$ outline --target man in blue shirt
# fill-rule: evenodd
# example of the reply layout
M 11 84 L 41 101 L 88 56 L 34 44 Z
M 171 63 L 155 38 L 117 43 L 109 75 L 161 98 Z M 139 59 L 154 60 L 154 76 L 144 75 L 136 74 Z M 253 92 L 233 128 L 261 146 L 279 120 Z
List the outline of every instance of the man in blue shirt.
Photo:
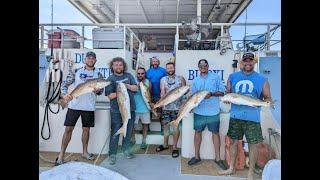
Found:
M 140 146 L 141 149 L 146 149 L 147 145 L 146 144 L 146 140 L 148 128 L 148 126 L 151 122 L 150 115 L 150 111 L 147 106 L 145 101 L 143 99 L 139 84 L 138 85 L 139 89 L 138 90 L 134 95 L 134 96 L 136 107 L 135 113 L 136 113 L 135 123 L 138 123 L 139 121 L 140 120 L 143 126 L 143 135 L 142 142 Z M 137 77 L 138 83 L 143 82 L 150 92 L 151 93 L 152 86 L 150 82 L 145 76 L 145 70 L 143 67 L 139 67 L 137 70 Z M 135 139 L 134 134 L 135 134 L 133 130 L 133 138 Z
M 167 74 L 165 69 L 161 67 L 159 67 L 160 62 L 158 58 L 156 57 L 152 57 L 152 63 L 151 61 L 152 66 L 147 72 L 146 77 L 151 81 L 152 87 L 152 100 L 155 104 L 160 98 L 160 79 L 165 76 Z
M 257 157 L 257 149 L 256 145 L 263 141 L 262 132 L 260 122 L 260 107 L 253 107 L 242 105 L 231 104 L 230 117 L 229 128 L 227 134 L 233 141 L 230 151 L 231 151 L 231 163 L 229 169 L 225 171 L 217 172 L 222 175 L 227 175 L 231 174 L 235 172 L 235 163 L 237 148 L 238 140 L 242 140 L 244 134 L 246 137 L 246 139 L 249 145 L 249 164 L 248 179 L 252 180 L 254 172 L 253 171 L 256 163 Z M 242 58 L 241 62 L 242 66 L 241 71 L 230 74 L 229 78 L 227 82 L 227 93 L 237 93 L 270 102 L 272 101 L 270 91 L 270 87 L 267 79 L 258 73 L 254 71 L 254 66 L 256 62 L 254 58 L 254 54 L 250 53 L 245 53 Z
M 195 157 L 192 158 L 188 163 L 190 166 L 196 164 L 201 161 L 200 154 L 200 147 L 202 139 L 202 132 L 208 125 L 208 130 L 212 132 L 212 138 L 214 146 L 215 154 L 215 161 L 222 169 L 226 169 L 226 168 L 223 162 L 220 158 L 220 138 L 219 134 L 220 120 L 220 114 L 219 116 L 220 108 L 220 103 L 219 96 L 223 96 L 225 92 L 225 87 L 222 81 L 220 76 L 215 73 L 208 73 L 209 65 L 206 59 L 200 59 L 198 65 L 200 75 L 193 80 L 192 85 L 192 94 L 202 90 L 206 90 L 210 92 L 200 104 L 193 110 L 194 114 L 194 128 L 195 132 L 194 137 Z

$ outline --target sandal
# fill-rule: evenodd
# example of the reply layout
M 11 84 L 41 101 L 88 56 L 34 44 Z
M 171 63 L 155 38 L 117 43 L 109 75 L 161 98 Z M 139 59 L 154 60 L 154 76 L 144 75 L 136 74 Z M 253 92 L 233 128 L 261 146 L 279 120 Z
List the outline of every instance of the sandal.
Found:
M 176 149 L 172 151 L 172 156 L 173 158 L 177 158 L 179 155 L 179 151 Z
M 221 169 L 226 170 L 228 169 L 225 165 L 222 160 L 216 161 L 218 160 L 214 160 L 214 161 Z
M 58 156 L 55 161 L 55 162 L 54 166 L 58 166 L 63 164 L 66 163 L 62 160 L 63 161 L 58 161 Z
M 162 145 L 161 145 L 156 148 L 156 152 L 160 152 L 164 150 L 169 149 L 168 145 L 167 147 L 165 147 Z
M 140 146 L 140 149 L 146 149 L 147 148 L 147 144 L 146 143 L 142 143 Z
M 89 156 L 86 156 L 82 155 L 82 159 L 83 158 L 87 160 L 94 160 L 94 155 L 91 153 L 89 153 Z
M 202 159 L 198 159 L 194 157 L 192 158 L 188 161 L 188 165 L 191 166 L 196 164 L 202 161 L 200 160 Z

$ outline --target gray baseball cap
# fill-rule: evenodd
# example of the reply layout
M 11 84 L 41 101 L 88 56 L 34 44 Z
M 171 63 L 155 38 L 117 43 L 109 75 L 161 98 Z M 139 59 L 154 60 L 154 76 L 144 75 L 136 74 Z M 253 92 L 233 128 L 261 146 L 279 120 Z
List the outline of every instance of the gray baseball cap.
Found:
M 93 52 L 91 51 L 86 53 L 86 57 L 91 56 L 95 58 L 96 58 L 96 54 Z

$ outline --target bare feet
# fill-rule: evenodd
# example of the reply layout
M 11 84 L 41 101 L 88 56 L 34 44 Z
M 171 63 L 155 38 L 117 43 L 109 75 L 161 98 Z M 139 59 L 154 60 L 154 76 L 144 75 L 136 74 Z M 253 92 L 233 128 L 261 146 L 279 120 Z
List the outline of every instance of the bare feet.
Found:
M 220 175 L 230 175 L 235 173 L 236 172 L 232 169 L 230 168 L 226 170 L 218 171 L 219 176 Z

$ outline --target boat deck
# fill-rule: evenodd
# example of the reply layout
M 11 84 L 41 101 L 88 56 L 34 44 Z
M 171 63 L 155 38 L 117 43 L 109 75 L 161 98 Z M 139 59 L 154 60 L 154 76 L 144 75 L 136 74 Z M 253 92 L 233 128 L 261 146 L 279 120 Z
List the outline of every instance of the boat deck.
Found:
M 124 158 L 121 148 L 117 156 L 117 160 L 116 164 L 112 166 L 108 163 L 106 155 L 101 155 L 97 164 L 101 166 L 119 173 L 128 178 L 134 180 L 146 179 L 163 180 L 164 177 L 168 180 L 173 179 L 177 180 L 182 179 L 195 179 L 222 180 L 245 179 L 247 174 L 248 168 L 241 170 L 237 171 L 235 175 L 229 176 L 218 176 L 217 172 L 221 169 L 211 160 L 202 160 L 199 164 L 192 167 L 187 165 L 189 158 L 184 158 L 180 156 L 179 158 L 171 158 L 171 150 L 172 146 L 170 146 L 170 149 L 157 153 L 155 150 L 158 145 L 148 145 L 147 149 L 143 150 L 139 149 L 139 143 L 133 146 L 135 153 L 135 158 L 129 159 Z M 39 158 L 39 169 L 40 173 L 47 170 L 53 168 L 53 164 L 45 162 Z M 93 164 L 93 161 L 88 161 L 82 158 L 81 159 L 81 154 L 75 153 L 66 160 L 69 161 L 73 161 L 84 162 L 88 163 Z M 40 152 L 42 156 L 48 159 L 53 161 L 57 157 L 58 153 L 56 152 Z M 261 176 L 255 175 L 255 179 L 261 179 Z M 67 152 L 66 157 L 70 154 Z

